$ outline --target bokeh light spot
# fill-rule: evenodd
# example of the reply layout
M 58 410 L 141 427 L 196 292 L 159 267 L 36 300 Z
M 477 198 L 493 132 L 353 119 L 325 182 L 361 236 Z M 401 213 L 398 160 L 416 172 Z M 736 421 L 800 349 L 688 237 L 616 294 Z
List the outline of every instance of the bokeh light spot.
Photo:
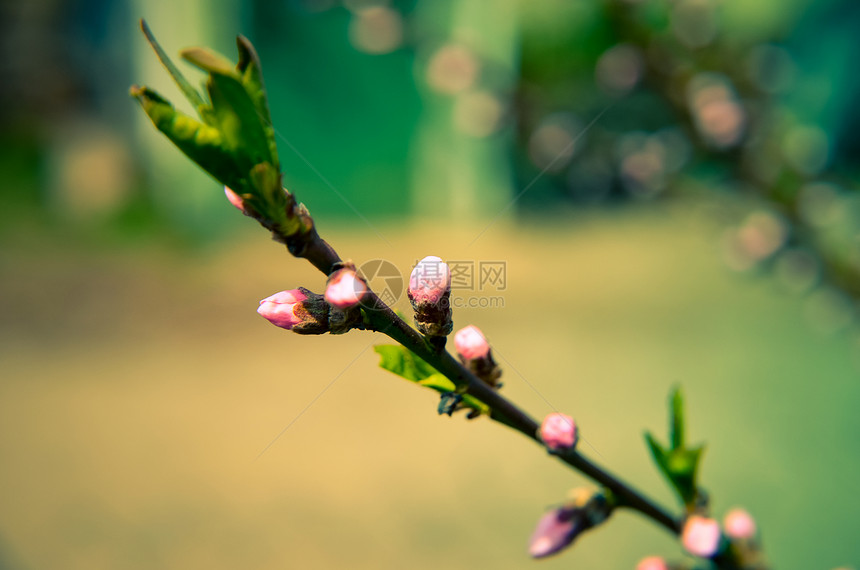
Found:
M 466 47 L 454 44 L 448 44 L 438 49 L 431 58 L 428 65 L 426 78 L 429 86 L 440 93 L 455 94 L 463 91 L 473 86 L 476 82 L 479 71 L 479 64 L 473 53 Z
M 485 137 L 497 131 L 501 124 L 504 111 L 504 105 L 498 96 L 486 91 L 476 91 L 461 94 L 455 100 L 453 116 L 456 128 L 465 134 L 475 137 Z
M 389 8 L 382 6 L 372 6 L 358 11 L 350 22 L 349 33 L 350 40 L 356 49 L 371 54 L 384 54 L 392 52 L 401 46 L 403 39 L 403 22 L 399 13 Z

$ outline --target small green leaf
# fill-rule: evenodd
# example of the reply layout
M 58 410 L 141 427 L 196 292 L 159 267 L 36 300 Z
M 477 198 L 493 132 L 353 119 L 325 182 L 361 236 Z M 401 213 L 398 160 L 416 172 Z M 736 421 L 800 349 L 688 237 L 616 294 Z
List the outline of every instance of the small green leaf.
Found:
M 210 74 L 232 76 L 237 79 L 239 78 L 231 61 L 222 55 L 203 47 L 192 47 L 181 50 L 180 54 L 182 58 L 204 71 Z
M 241 80 L 252 100 L 256 108 L 270 145 L 272 156 L 277 156 L 277 151 L 274 130 L 259 58 L 251 42 L 241 34 L 237 39 L 237 45 L 239 56 L 239 61 L 237 65 L 237 70 L 241 76 Z
M 685 425 L 682 393 L 678 387 L 672 393 L 670 400 L 670 415 L 669 438 L 670 444 L 668 448 L 659 443 L 648 431 L 645 435 L 646 441 L 656 464 L 686 506 L 690 507 L 694 505 L 697 499 L 698 493 L 697 479 L 699 466 L 703 451 L 703 446 L 692 448 L 685 447 Z
M 278 161 L 263 125 L 264 120 L 259 113 L 251 95 L 246 89 L 241 77 L 228 60 L 222 56 L 204 48 L 195 47 L 183 50 L 181 54 L 183 58 L 210 74 L 206 85 L 213 105 L 211 113 L 207 113 L 206 119 L 220 130 L 227 146 L 236 154 L 239 167 L 247 173 L 253 166 L 262 162 L 268 162 L 278 168 Z
M 282 188 L 280 175 L 271 164 L 265 162 L 256 165 L 250 172 L 248 178 L 250 182 L 248 200 L 245 207 L 251 209 L 264 226 L 282 236 L 292 236 L 305 230 L 301 216 L 293 215 L 296 211 L 294 198 Z
M 201 120 L 194 119 L 176 111 L 171 103 L 145 87 L 133 87 L 131 93 L 140 103 L 155 125 L 192 160 L 223 184 L 247 200 L 246 211 L 282 240 L 299 232 L 308 232 L 314 225 L 306 209 L 282 188 L 276 143 L 258 57 L 249 41 L 242 37 L 238 38 L 239 63 L 236 69 L 228 59 L 205 48 L 195 47 L 180 52 L 185 60 L 207 73 L 206 88 L 209 100 L 195 90 L 172 62 L 157 42 L 145 22 L 141 21 L 143 32 L 168 72 L 195 108 Z
M 195 109 L 199 109 L 206 106 L 206 103 L 200 94 L 190 83 L 173 63 L 158 43 L 144 19 L 140 19 L 141 28 L 147 40 L 152 47 L 161 63 L 166 69 L 186 97 Z
M 231 152 L 224 147 L 221 133 L 216 129 L 175 110 L 171 104 L 157 93 L 149 88 L 133 86 L 130 92 L 139 102 L 155 126 L 188 157 L 221 183 L 239 191 L 244 187 Z
M 423 386 L 428 387 L 440 392 L 452 392 L 456 391 L 456 385 L 449 379 L 440 373 L 436 373 L 428 377 L 418 381 L 418 384 Z
M 422 359 L 404 347 L 397 345 L 378 345 L 373 348 L 381 356 L 380 367 L 385 369 L 413 382 L 419 382 L 435 375 L 442 376 L 436 370 Z
M 397 345 L 375 345 L 374 350 L 381 356 L 380 367 L 418 384 L 432 389 L 440 393 L 455 392 L 457 388 L 453 381 L 440 373 L 425 361 L 404 347 Z M 490 410 L 488 405 L 465 393 L 462 400 L 462 405 L 475 410 L 483 414 L 489 414 Z
M 671 449 L 675 450 L 683 448 L 685 439 L 685 429 L 683 403 L 683 397 L 680 388 L 675 388 L 671 396 L 670 413 L 670 441 Z
M 669 467 L 671 474 L 671 481 L 685 505 L 690 506 L 695 504 L 698 491 L 697 486 L 697 478 L 698 466 L 702 455 L 703 447 L 692 449 L 682 449 L 671 451 L 668 460 Z
M 645 432 L 645 438 L 652 456 L 652 457 L 660 470 L 668 479 L 671 479 L 671 471 L 668 459 L 668 452 L 662 446 L 653 436 L 650 432 Z
M 251 196 L 250 207 L 266 221 L 270 229 L 279 228 L 279 235 L 293 235 L 301 230 L 301 221 L 298 216 L 291 216 L 287 213 L 293 210 L 294 199 L 282 189 L 280 173 L 269 163 L 265 162 L 255 165 L 250 172 L 248 178 L 250 183 L 249 190 Z
M 280 175 L 276 169 L 269 163 L 264 162 L 254 166 L 249 173 L 251 187 L 255 194 L 262 198 L 264 201 L 273 203 L 284 202 L 284 194 L 281 188 Z M 284 204 L 280 204 L 282 208 Z
M 463 394 L 463 405 L 467 407 L 471 408 L 485 415 L 490 415 L 491 409 L 488 405 L 481 401 L 468 394 Z

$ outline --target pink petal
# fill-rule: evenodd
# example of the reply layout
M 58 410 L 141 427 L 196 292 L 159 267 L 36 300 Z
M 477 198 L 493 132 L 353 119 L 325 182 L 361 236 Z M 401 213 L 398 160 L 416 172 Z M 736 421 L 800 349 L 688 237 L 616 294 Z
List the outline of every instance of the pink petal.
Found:
M 325 297 L 326 301 L 335 306 L 341 308 L 347 308 L 355 305 L 363 298 L 367 291 L 367 286 L 362 280 L 358 278 L 353 270 L 341 270 L 330 279 L 325 292 Z
M 486 358 L 490 349 L 488 342 L 480 330 L 472 324 L 455 333 L 455 347 L 458 353 L 463 359 L 470 360 L 480 358 Z
M 664 559 L 658 556 L 650 556 L 640 560 L 636 567 L 636 570 L 669 570 Z
M 413 302 L 420 303 L 437 303 L 446 292 L 450 290 L 451 282 L 451 274 L 448 265 L 436 256 L 427 256 L 418 263 L 410 275 L 409 290 Z
M 737 539 L 749 539 L 755 536 L 757 530 L 755 522 L 751 515 L 745 510 L 741 508 L 734 508 L 727 513 L 723 522 L 726 534 L 732 538 Z
M 540 428 L 540 437 L 547 447 L 553 450 L 557 450 L 574 447 L 577 441 L 577 427 L 572 417 L 561 413 L 550 413 L 544 420 Z
M 298 290 L 286 290 L 272 295 L 260 301 L 257 312 L 276 326 L 289 330 L 303 321 L 294 314 L 294 308 L 308 297 Z
M 239 210 L 244 212 L 244 202 L 242 198 L 236 193 L 228 187 L 226 185 L 224 188 L 226 197 L 231 204 Z
M 716 554 L 720 543 L 721 533 L 719 525 L 716 520 L 696 515 L 693 515 L 688 518 L 684 526 L 681 538 L 681 541 L 685 549 L 692 554 L 704 558 L 708 558 Z
M 576 534 L 576 525 L 570 512 L 563 509 L 555 509 L 543 515 L 529 541 L 529 554 L 535 558 L 541 558 L 558 552 L 573 542 Z

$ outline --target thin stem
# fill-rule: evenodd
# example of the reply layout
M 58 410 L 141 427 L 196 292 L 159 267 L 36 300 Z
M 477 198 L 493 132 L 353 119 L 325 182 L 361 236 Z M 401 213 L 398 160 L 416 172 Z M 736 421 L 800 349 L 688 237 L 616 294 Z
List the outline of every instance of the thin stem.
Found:
M 332 246 L 318 235 L 315 225 L 308 233 L 295 236 L 287 236 L 281 237 L 274 233 L 276 241 L 283 241 L 294 256 L 306 259 L 324 274 L 328 276 L 337 269 L 342 261 Z
M 714 151 L 697 136 L 687 137 L 699 153 L 710 161 L 723 165 L 740 187 L 760 197 L 784 216 L 791 227 L 788 233 L 793 241 L 813 252 L 820 262 L 823 281 L 828 281 L 855 299 L 860 299 L 860 269 L 840 253 L 841 249 L 825 247 L 826 240 L 817 239 L 815 229 L 803 221 L 800 188 L 805 184 L 819 181 L 832 182 L 836 181 L 846 187 L 845 180 L 840 180 L 832 172 L 806 176 L 793 173 L 786 163 L 768 164 L 782 174 L 764 182 L 752 165 L 756 163 L 755 154 L 774 145 L 778 147 L 784 134 L 768 126 L 768 120 L 760 118 L 772 116 L 773 103 L 761 90 L 754 88 L 745 74 L 741 74 L 736 64 L 738 56 L 728 44 L 717 42 L 708 49 L 707 63 L 700 59 L 706 50 L 687 54 L 694 69 L 698 67 L 727 76 L 746 108 L 756 110 L 747 114 L 748 126 L 743 141 L 756 144 L 743 144 L 730 153 Z M 652 54 L 646 61 L 647 82 L 675 111 L 678 122 L 689 133 L 696 133 L 694 121 L 685 99 L 678 98 L 675 93 L 679 84 L 676 75 L 670 79 L 661 69 L 665 62 L 655 58 L 656 51 L 651 49 L 660 33 L 651 29 L 630 10 L 627 2 L 614 0 L 607 4 L 607 14 L 613 28 L 618 31 L 618 41 L 639 47 L 644 54 Z
M 560 459 L 593 480 L 610 489 L 618 500 L 620 506 L 625 506 L 633 509 L 652 519 L 675 535 L 679 535 L 681 531 L 681 523 L 659 505 L 652 501 L 630 486 L 599 466 L 590 461 L 574 450 L 563 454 L 558 454 Z

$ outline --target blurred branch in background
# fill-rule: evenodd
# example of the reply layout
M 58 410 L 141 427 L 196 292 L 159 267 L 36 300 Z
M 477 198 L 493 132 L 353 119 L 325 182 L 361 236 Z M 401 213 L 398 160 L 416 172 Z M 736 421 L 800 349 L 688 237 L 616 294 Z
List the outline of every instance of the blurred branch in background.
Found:
M 523 205 L 538 210 L 549 200 L 588 204 L 703 196 L 715 202 L 714 213 L 729 224 L 723 243 L 727 265 L 736 270 L 772 269 L 789 291 L 810 293 L 810 317 L 823 329 L 843 329 L 856 319 L 855 301 L 860 297 L 860 209 L 852 151 L 857 145 L 856 80 L 849 65 L 859 54 L 850 39 L 856 31 L 858 8 L 847 2 L 787 6 L 781 18 L 756 27 L 753 8 L 710 0 L 647 1 L 613 0 L 600 4 L 571 3 L 555 34 L 545 33 L 550 11 L 533 10 L 532 32 L 524 35 L 522 72 L 517 106 L 522 162 L 520 185 L 562 153 L 565 160 L 553 163 L 541 190 Z M 571 148 L 569 142 L 581 134 L 583 123 L 608 100 L 619 100 L 619 109 Z M 801 67 L 802 53 L 817 52 L 812 67 Z M 820 49 L 821 29 L 830 30 L 829 50 Z M 739 27 L 748 13 L 754 24 Z

